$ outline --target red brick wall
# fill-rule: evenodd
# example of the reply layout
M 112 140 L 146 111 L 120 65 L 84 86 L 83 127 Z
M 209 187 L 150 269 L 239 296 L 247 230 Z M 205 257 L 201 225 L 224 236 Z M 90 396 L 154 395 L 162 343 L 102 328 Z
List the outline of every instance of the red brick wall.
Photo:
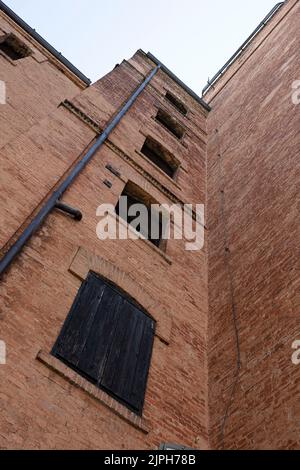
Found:
M 288 1 L 268 26 L 251 45 L 249 49 L 229 70 L 205 98 L 213 108 L 208 120 L 208 218 L 209 240 L 209 401 L 211 447 L 215 448 L 236 449 L 294 449 L 300 446 L 300 409 L 299 405 L 300 367 L 292 364 L 292 343 L 300 337 L 299 310 L 299 188 L 300 106 L 292 103 L 292 83 L 300 78 L 300 32 L 299 27 L 300 1 Z M 237 374 L 237 334 L 241 367 Z
M 32 126 L 40 121 L 59 105 L 62 99 L 70 98 L 87 86 L 83 83 L 64 66 L 1 11 L 0 12 L 0 38 L 7 34 L 12 33 L 31 50 L 31 55 L 17 61 L 13 61 L 0 51 L 0 80 L 6 81 L 7 103 L 5 107 L 1 105 L 0 122 L 0 148 L 26 131 Z
M 55 140 L 57 144 L 61 141 L 61 131 L 63 123 L 57 119 L 55 123 L 46 117 L 56 110 L 62 100 L 78 94 L 87 86 L 73 74 L 53 56 L 1 11 L 0 16 L 0 37 L 12 33 L 32 51 L 30 56 L 15 61 L 11 60 L 7 55 L 0 51 L 0 80 L 5 81 L 6 91 L 6 105 L 0 104 L 0 144 L 2 164 L 1 163 L 0 183 L 1 187 L 0 204 L 2 216 L 2 222 L 0 230 L 0 247 L 7 243 L 19 226 L 23 224 L 45 194 L 53 185 L 57 178 L 69 165 L 69 155 L 59 156 L 51 139 Z M 82 136 L 76 135 L 70 139 L 73 151 L 83 143 Z M 53 136 L 49 139 L 46 131 L 48 127 Z M 44 127 L 44 135 L 39 131 L 41 122 Z M 47 152 L 47 160 L 42 158 L 43 152 Z M 40 154 L 34 152 L 39 147 Z M 47 163 L 47 171 L 44 170 Z
M 0 367 L 0 448 L 37 448 L 156 449 L 161 442 L 176 442 L 187 446 L 204 448 L 208 446 L 208 389 L 206 348 L 207 328 L 207 271 L 206 248 L 198 252 L 184 251 L 184 240 L 168 241 L 165 254 L 143 240 L 99 241 L 96 237 L 96 208 L 103 202 L 116 204 L 126 182 L 130 180 L 144 188 L 159 202 L 171 203 L 174 198 L 183 202 L 205 203 L 206 127 L 206 111 L 173 81 L 160 71 L 91 162 L 64 196 L 64 201 L 82 210 L 84 218 L 79 223 L 57 212 L 53 212 L 1 281 L 0 338 L 7 343 L 7 364 Z M 70 372 L 57 366 L 48 356 L 71 306 L 82 279 L 89 268 L 102 273 L 125 289 L 154 316 L 158 323 L 158 331 L 155 339 L 142 423 L 128 415 L 111 399 L 94 395 L 92 388 L 71 376 Z M 95 124 L 102 128 L 154 66 L 140 50 L 129 62 L 125 62 L 94 85 L 72 98 L 73 111 L 62 106 L 52 112 L 44 119 L 14 139 L 2 150 L 11 179 L 5 188 L 0 221 L 2 243 L 11 243 L 15 231 L 30 219 L 30 214 L 38 208 L 74 162 L 96 136 Z M 138 153 L 148 132 L 154 136 L 182 161 L 176 182 L 171 180 Z M 172 136 L 153 119 L 159 106 L 167 109 L 186 127 L 187 132 L 182 143 Z M 190 110 L 187 118 L 180 115 L 164 98 L 165 89 L 177 94 Z M 114 176 L 105 168 L 108 162 L 120 171 L 121 177 Z M 104 178 L 112 182 L 111 190 L 103 184 Z M 81 118 L 85 112 L 94 122 Z M 81 115 L 76 115 L 75 108 L 81 109 Z M 39 350 L 45 351 L 37 360 Z M 21 163 L 15 164 L 16 154 Z

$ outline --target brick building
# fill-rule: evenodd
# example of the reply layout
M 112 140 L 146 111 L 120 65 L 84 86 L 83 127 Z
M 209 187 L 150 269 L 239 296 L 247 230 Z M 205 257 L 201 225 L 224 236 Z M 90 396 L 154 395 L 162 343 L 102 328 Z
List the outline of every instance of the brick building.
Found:
M 300 338 L 298 314 L 299 279 L 297 215 L 299 130 L 299 108 L 292 101 L 292 83 L 299 78 L 299 1 L 291 0 L 277 6 L 240 52 L 212 82 L 201 99 L 153 56 L 140 51 L 94 84 L 0 1 L 0 80 L 5 83 L 5 104 L 0 104 L 0 145 L 1 163 L 0 232 L 1 268 L 0 340 L 6 344 L 6 363 L 0 366 L 0 448 L 61 449 L 156 449 L 166 442 L 199 449 L 298 448 L 300 441 L 299 368 L 291 362 L 293 341 Z M 101 203 L 111 203 L 117 211 L 110 216 L 121 222 L 117 207 L 121 194 L 146 204 L 205 204 L 206 212 L 204 249 L 187 252 L 184 240 L 170 239 L 163 243 L 141 237 L 129 240 L 99 240 L 95 232 L 99 219 L 95 211 Z

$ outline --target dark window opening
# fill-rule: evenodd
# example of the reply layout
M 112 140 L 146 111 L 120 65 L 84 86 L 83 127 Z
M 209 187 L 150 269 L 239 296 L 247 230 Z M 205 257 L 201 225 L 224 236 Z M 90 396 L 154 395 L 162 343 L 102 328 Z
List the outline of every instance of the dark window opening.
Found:
M 156 120 L 159 122 L 167 129 L 176 137 L 179 139 L 183 138 L 184 132 L 184 128 L 173 118 L 167 113 L 163 110 L 159 110 L 156 116 Z
M 169 176 L 172 178 L 174 178 L 176 171 L 178 167 L 178 164 L 173 155 L 167 150 L 159 143 L 150 137 L 147 137 L 141 150 L 141 152 L 153 162 L 157 166 Z
M 32 51 L 13 34 L 9 34 L 0 38 L 0 50 L 12 60 L 15 61 L 26 57 L 30 55 Z
M 164 230 L 166 230 L 168 221 L 164 221 L 162 213 L 155 210 L 151 210 L 151 206 L 159 204 L 139 187 L 132 182 L 128 182 L 125 187 L 121 195 L 127 197 L 127 202 L 126 207 L 122 206 L 119 201 L 115 209 L 118 216 L 125 220 L 128 224 L 133 225 L 133 223 L 139 215 L 139 213 L 134 215 L 129 215 L 130 208 L 137 204 L 142 204 L 147 212 L 145 215 L 146 221 L 145 225 L 134 225 L 135 230 L 157 247 L 164 251 L 166 248 L 166 240 L 163 239 Z
M 118 288 L 99 276 L 91 272 L 81 286 L 59 336 L 52 350 L 52 354 L 99 388 L 104 390 L 110 395 L 136 413 L 142 415 L 147 379 L 151 358 L 154 337 L 155 323 L 143 310 L 139 305 Z
M 186 115 L 188 111 L 188 110 L 184 104 L 177 98 L 169 92 L 167 92 L 165 96 L 165 97 L 178 111 L 184 115 Z

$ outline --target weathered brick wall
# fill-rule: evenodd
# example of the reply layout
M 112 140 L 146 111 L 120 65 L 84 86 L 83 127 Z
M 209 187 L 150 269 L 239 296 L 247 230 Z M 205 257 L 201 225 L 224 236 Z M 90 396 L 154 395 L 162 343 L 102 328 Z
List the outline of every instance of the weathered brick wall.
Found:
M 173 81 L 160 71 L 91 162 L 65 194 L 63 201 L 83 211 L 83 221 L 77 222 L 57 212 L 53 212 L 8 271 L 1 283 L 0 338 L 7 343 L 7 364 L 0 367 L 0 447 L 5 448 L 59 448 L 136 449 L 157 448 L 160 442 L 177 442 L 188 446 L 204 448 L 208 446 L 208 387 L 206 349 L 207 327 L 207 271 L 206 248 L 198 252 L 184 251 L 184 240 L 168 241 L 165 255 L 144 240 L 100 241 L 96 238 L 96 208 L 103 202 L 116 204 L 126 182 L 130 180 L 144 188 L 159 202 L 169 203 L 174 201 L 205 203 L 206 111 Z M 131 293 L 158 320 L 158 333 L 155 339 L 142 423 L 127 416 L 113 400 L 97 399 L 92 393 L 75 386 L 67 370 L 58 370 L 47 354 L 51 350 L 86 272 L 90 268 L 106 275 Z M 1 241 L 11 243 L 14 232 L 42 203 L 49 193 L 96 135 L 96 125 L 103 127 L 122 105 L 154 65 L 140 50 L 129 62 L 125 62 L 94 85 L 78 94 L 68 107 L 59 107 L 38 124 L 33 126 L 2 149 L 11 175 L 10 182 L 5 188 L 8 211 L 1 209 Z M 161 141 L 183 162 L 176 181 L 172 181 L 138 153 L 148 132 Z M 153 119 L 159 106 L 168 109 L 188 130 L 182 144 Z M 164 98 L 165 89 L 177 94 L 191 111 L 186 118 L 180 115 Z M 120 171 L 119 178 L 106 169 L 107 162 Z M 15 166 L 15 157 L 19 152 L 23 165 Z M 19 171 L 27 172 L 31 183 L 23 176 L 19 178 Z M 112 183 L 111 190 L 102 183 L 106 179 Z M 84 112 L 94 121 L 81 118 Z M 37 360 L 39 350 L 45 351 Z
M 299 188 L 300 106 L 292 103 L 292 83 L 300 78 L 300 2 L 292 0 L 286 4 L 245 53 L 205 97 L 213 108 L 208 118 L 208 209 L 209 255 L 209 402 L 211 447 L 215 448 L 236 449 L 294 449 L 300 446 L 300 409 L 299 405 L 300 367 L 292 364 L 292 343 L 300 337 L 299 308 Z M 236 375 L 238 354 L 235 328 L 238 333 L 241 367 Z
M 24 132 L 44 118 L 59 105 L 62 99 L 70 98 L 82 90 L 86 85 L 40 45 L 27 33 L 19 27 L 0 10 L 0 38 L 7 34 L 12 33 L 32 51 L 31 56 L 15 61 L 10 60 L 6 55 L 0 52 L 0 79 L 6 83 L 7 101 L 6 106 L 1 106 L 0 113 L 0 148 Z
M 0 231 L 0 248 L 4 246 L 23 223 L 46 193 L 69 166 L 71 150 L 77 156 L 77 148 L 83 144 L 83 135 L 72 135 L 69 141 L 72 146 L 63 157 L 57 154 L 55 147 L 61 140 L 61 132 L 63 121 L 47 119 L 50 114 L 56 110 L 62 100 L 71 98 L 87 87 L 84 83 L 28 34 L 0 10 L 0 37 L 12 33 L 32 52 L 29 56 L 15 61 L 11 60 L 6 54 L 0 51 L 0 80 L 4 81 L 6 90 L 5 105 L 0 104 L 0 134 L 1 164 L 0 183 L 1 187 L 0 202 L 2 217 L 2 223 Z M 38 146 L 42 153 L 47 149 L 47 159 L 43 159 L 35 151 Z M 52 136 L 49 140 L 46 130 L 48 125 Z M 39 130 L 41 121 L 45 131 L 43 135 Z M 48 167 L 46 172 L 45 163 Z

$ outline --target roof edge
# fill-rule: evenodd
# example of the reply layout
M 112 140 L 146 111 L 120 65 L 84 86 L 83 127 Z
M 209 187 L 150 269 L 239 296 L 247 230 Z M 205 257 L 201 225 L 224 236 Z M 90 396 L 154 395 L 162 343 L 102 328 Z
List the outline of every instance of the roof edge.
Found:
M 190 88 L 181 80 L 169 69 L 151 53 L 149 52 L 145 55 L 156 64 L 161 66 L 161 70 L 165 73 L 181 87 L 195 100 L 204 107 L 207 111 L 211 111 L 211 107 L 200 97 Z
M 238 49 L 233 55 L 217 73 L 213 77 L 202 90 L 202 96 L 205 96 L 206 92 L 207 94 L 213 86 L 225 73 L 234 63 L 247 48 L 251 44 L 253 40 L 265 27 L 282 7 L 287 1 L 282 1 L 284 2 L 277 3 L 260 23 L 251 34 Z

